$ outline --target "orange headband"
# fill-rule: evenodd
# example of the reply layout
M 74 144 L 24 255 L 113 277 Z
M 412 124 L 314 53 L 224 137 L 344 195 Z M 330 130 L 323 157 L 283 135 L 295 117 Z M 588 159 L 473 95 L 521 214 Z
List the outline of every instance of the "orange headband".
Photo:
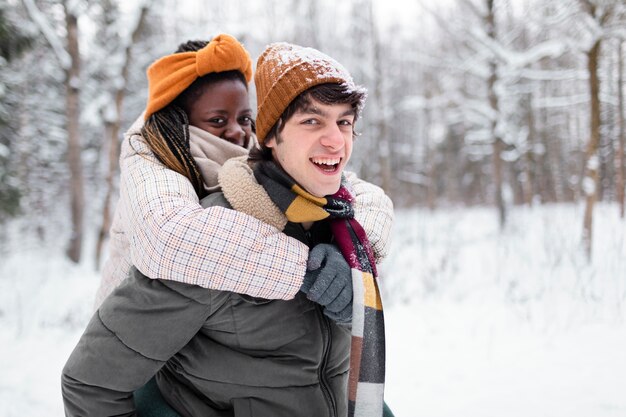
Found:
M 154 113 L 169 104 L 198 78 L 207 74 L 235 70 L 240 71 L 249 83 L 252 76 L 252 62 L 249 54 L 243 46 L 232 36 L 225 34 L 220 34 L 199 51 L 178 53 L 172 54 L 161 58 L 154 62 L 147 70 L 149 89 L 149 95 L 144 118 L 146 120 Z

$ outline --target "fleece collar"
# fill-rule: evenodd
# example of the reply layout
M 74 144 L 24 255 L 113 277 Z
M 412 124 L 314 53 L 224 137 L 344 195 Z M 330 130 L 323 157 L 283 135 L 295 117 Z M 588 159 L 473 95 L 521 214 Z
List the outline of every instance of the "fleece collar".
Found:
M 247 162 L 247 156 L 243 156 L 227 160 L 219 172 L 218 180 L 225 197 L 234 209 L 250 215 L 281 230 L 283 230 L 288 221 L 286 216 L 270 198 L 263 186 L 258 183 L 255 178 L 251 167 Z

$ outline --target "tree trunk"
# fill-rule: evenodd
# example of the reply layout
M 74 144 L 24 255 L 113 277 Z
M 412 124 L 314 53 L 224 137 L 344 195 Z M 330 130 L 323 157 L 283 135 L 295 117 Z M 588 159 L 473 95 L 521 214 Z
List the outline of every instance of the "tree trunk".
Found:
M 426 107 L 424 111 L 424 122 L 426 126 L 424 144 L 424 159 L 423 157 L 424 171 L 427 176 L 426 193 L 427 205 L 430 210 L 434 211 L 436 207 L 437 189 L 437 175 L 436 152 L 435 146 L 431 137 L 432 128 L 430 129 L 432 121 L 431 108 Z M 428 91 L 425 91 L 424 96 L 427 100 L 430 99 L 430 95 Z
M 585 176 L 583 180 L 583 190 L 586 199 L 583 228 L 583 245 L 588 259 L 590 260 L 592 255 L 593 225 L 593 211 L 599 185 L 599 163 L 598 148 L 600 141 L 600 105 L 599 90 L 598 63 L 600 52 L 601 41 L 599 39 L 593 46 L 587 54 L 587 65 L 589 76 L 589 83 L 591 107 L 590 139 L 586 151 L 586 155 Z
M 625 213 L 625 141 L 626 141 L 624 113 L 624 106 L 623 81 L 624 83 L 623 46 L 624 42 L 620 41 L 618 44 L 618 79 L 617 83 L 618 91 L 618 148 L 615 160 L 616 166 L 616 195 L 619 206 L 620 218 L 624 219 Z
M 108 238 L 112 220 L 111 200 L 116 191 L 115 181 L 119 167 L 119 143 L 120 119 L 119 115 L 114 122 L 105 122 L 105 139 L 109 144 L 109 153 L 108 151 L 109 165 L 106 180 L 107 191 L 105 197 L 103 205 L 103 217 L 101 226 L 98 235 L 95 254 L 95 266 L 98 270 L 101 264 L 102 252 L 105 242 Z M 122 99 L 116 99 L 116 107 L 121 106 Z
M 528 149 L 525 153 L 524 158 L 524 181 L 523 185 L 524 195 L 524 204 L 528 206 L 532 206 L 534 201 L 535 191 L 535 176 L 536 172 L 535 149 L 536 136 L 535 127 L 535 123 L 532 105 L 532 94 L 529 94 L 526 109 L 526 120 L 528 128 Z
M 391 146 L 388 131 L 387 121 L 388 114 L 386 110 L 387 108 L 384 98 L 384 90 L 383 83 L 384 75 L 383 66 L 381 60 L 381 47 L 373 11 L 373 1 L 368 1 L 370 30 L 373 52 L 373 66 L 374 70 L 373 79 L 373 96 L 376 109 L 374 113 L 376 116 L 375 129 L 376 135 L 374 139 L 378 144 L 378 155 L 380 166 L 381 186 L 388 194 L 392 194 L 391 153 Z
M 71 219 L 71 234 L 67 251 L 67 255 L 71 261 L 78 263 L 81 257 L 83 233 L 84 193 L 79 121 L 80 117 L 80 58 L 79 51 L 77 17 L 64 5 L 65 9 L 68 52 L 71 58 L 71 66 L 66 72 L 65 82 L 66 94 L 66 108 L 68 143 L 67 159 L 70 173 L 70 197 Z
M 495 202 L 498 212 L 500 229 L 504 228 L 506 221 L 506 209 L 503 196 L 503 163 L 502 159 L 503 143 L 502 139 L 497 131 L 497 126 L 499 115 L 499 106 L 498 99 L 495 87 L 498 81 L 497 66 L 495 58 L 491 58 L 489 65 L 490 74 L 488 80 L 488 93 L 489 105 L 493 111 L 494 117 L 491 123 L 491 131 L 493 140 L 492 149 L 492 156 L 494 183 Z M 494 8 L 494 0 L 486 0 L 487 10 L 487 14 L 485 18 L 485 23 L 487 27 L 487 36 L 495 41 L 496 39 L 496 34 Z

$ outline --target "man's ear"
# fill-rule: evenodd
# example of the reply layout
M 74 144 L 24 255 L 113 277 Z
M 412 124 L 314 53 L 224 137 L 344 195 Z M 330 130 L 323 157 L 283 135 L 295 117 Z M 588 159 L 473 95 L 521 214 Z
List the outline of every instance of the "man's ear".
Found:
M 267 137 L 264 142 L 265 146 L 268 148 L 274 148 L 276 143 L 275 136 L 275 135 L 270 136 L 272 137 Z
M 276 144 L 281 142 L 281 140 L 277 139 L 279 137 L 279 133 L 282 129 L 283 121 L 282 117 L 277 121 L 275 126 L 270 130 L 264 141 L 265 146 L 269 148 L 275 148 Z

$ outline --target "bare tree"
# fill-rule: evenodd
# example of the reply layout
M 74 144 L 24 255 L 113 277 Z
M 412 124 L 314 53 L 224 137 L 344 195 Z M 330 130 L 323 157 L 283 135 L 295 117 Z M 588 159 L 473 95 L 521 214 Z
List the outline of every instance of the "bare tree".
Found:
M 506 222 L 506 209 L 503 194 L 503 166 L 502 153 L 504 144 L 497 127 L 498 117 L 493 117 L 490 127 L 492 139 L 492 154 L 495 195 L 495 202 L 498 213 L 500 228 L 503 228 Z M 496 92 L 496 85 L 498 82 L 498 62 L 493 58 L 488 62 L 489 73 L 487 81 L 488 95 L 489 105 L 494 116 L 500 114 L 498 96 Z M 495 15 L 494 6 L 494 0 L 485 0 L 486 8 L 486 14 L 484 17 L 487 37 L 495 43 L 497 40 Z
M 585 251 L 588 257 L 591 257 L 592 247 L 592 240 L 593 210 L 597 195 L 599 183 L 599 165 L 598 148 L 600 141 L 600 105 L 599 92 L 600 84 L 598 74 L 598 62 L 600 54 L 601 41 L 598 39 L 587 53 L 587 69 L 589 73 L 589 91 L 591 104 L 590 109 L 591 120 L 590 127 L 590 135 L 585 156 L 586 161 L 585 170 L 586 170 L 583 185 L 586 200 L 583 227 L 583 240 Z
M 372 1 L 370 0 L 366 3 L 369 10 L 369 27 L 371 46 L 373 50 L 372 62 L 373 72 L 373 79 L 371 80 L 373 88 L 373 105 L 375 106 L 374 137 L 379 147 L 378 155 L 380 166 L 381 187 L 388 192 L 392 192 L 391 157 L 391 147 L 387 124 L 389 117 L 388 107 L 385 101 L 385 87 L 382 82 L 385 78 L 382 62 L 380 37 L 376 23 L 374 14 Z
M 583 245 L 586 254 L 589 260 L 592 255 L 593 227 L 593 216 L 594 206 L 597 199 L 600 182 L 599 168 L 600 162 L 598 151 L 601 138 L 601 120 L 600 81 L 598 71 L 602 43 L 605 35 L 602 30 L 612 16 L 613 8 L 606 5 L 598 6 L 594 0 L 580 0 L 583 9 L 590 18 L 589 23 L 592 27 L 593 39 L 591 46 L 586 52 L 587 68 L 589 79 L 588 83 L 590 102 L 590 122 L 589 139 L 585 153 L 585 172 L 583 182 L 583 191 L 585 195 L 585 209 L 583 223 Z
M 352 57 L 354 62 L 351 67 L 353 75 L 357 81 L 367 86 L 369 93 L 368 100 L 363 119 L 365 141 L 359 142 L 358 153 L 365 156 L 362 160 L 368 160 L 367 164 L 362 163 L 358 171 L 364 179 L 378 183 L 389 193 L 392 193 L 392 178 L 390 166 L 391 148 L 388 125 L 390 111 L 385 100 L 386 87 L 383 82 L 387 74 L 388 62 L 383 65 L 383 52 L 373 9 L 374 6 L 372 0 L 356 0 L 351 5 L 353 18 L 350 35 L 352 42 L 367 44 L 368 48 L 364 50 L 350 48 L 345 54 L 358 54 Z M 360 158 L 352 158 L 355 162 Z
M 63 6 L 65 13 L 67 36 L 67 47 L 71 60 L 71 65 L 66 71 L 65 85 L 66 89 L 68 144 L 68 163 L 70 171 L 70 191 L 72 230 L 67 251 L 67 255 L 73 262 L 78 263 L 81 257 L 83 237 L 83 221 L 85 201 L 84 200 L 83 171 L 81 154 L 80 131 L 80 69 L 81 63 L 79 47 L 78 24 L 78 17 L 74 10 L 70 9 L 68 1 L 64 1 Z
M 132 48 L 137 42 L 145 24 L 148 8 L 148 2 L 143 2 L 139 7 L 138 17 L 133 25 L 129 38 L 121 41 L 119 47 L 123 56 L 117 69 L 117 75 L 112 93 L 113 101 L 111 111 L 105 111 L 105 137 L 108 143 L 108 168 L 106 176 L 106 193 L 103 205 L 103 220 L 98 235 L 95 254 L 95 263 L 97 269 L 100 264 L 103 245 L 107 238 L 112 222 L 112 211 L 111 202 L 117 190 L 115 180 L 118 176 L 119 166 L 120 141 L 119 139 L 122 120 L 123 106 L 129 75 L 128 71 L 132 57 Z
M 79 47 L 78 22 L 78 2 L 62 1 L 62 8 L 65 16 L 65 40 L 58 38 L 58 31 L 53 28 L 49 21 L 39 10 L 33 0 L 22 0 L 31 18 L 36 24 L 54 51 L 59 63 L 65 74 L 64 83 L 66 94 L 66 129 L 68 137 L 67 148 L 67 161 L 70 174 L 70 196 L 71 234 L 66 254 L 72 262 L 78 263 L 81 257 L 83 234 L 83 221 L 85 201 L 84 194 L 80 133 L 80 73 L 81 61 Z
M 26 34 L 22 27 L 13 21 L 4 7 L 0 7 L 0 71 L 0 87 L 3 91 L 0 95 L 0 224 L 0 244 L 4 239 L 6 235 L 3 228 L 6 220 L 18 214 L 20 202 L 20 190 L 13 178 L 15 174 L 11 166 L 11 139 L 14 135 L 15 129 L 14 119 L 10 117 L 11 111 L 8 111 L 13 100 L 8 95 L 6 91 L 11 89 L 8 75 L 10 62 L 17 59 L 24 53 L 32 48 L 34 40 Z
M 625 177 L 625 150 L 626 132 L 624 117 L 624 96 L 623 92 L 624 86 L 624 60 L 623 49 L 624 41 L 619 40 L 617 44 L 618 48 L 617 58 L 618 62 L 618 67 L 617 71 L 618 75 L 617 83 L 618 105 L 618 114 L 617 118 L 618 124 L 618 141 L 617 154 L 615 159 L 616 169 L 616 195 L 619 206 L 620 217 L 623 219 L 625 214 Z

